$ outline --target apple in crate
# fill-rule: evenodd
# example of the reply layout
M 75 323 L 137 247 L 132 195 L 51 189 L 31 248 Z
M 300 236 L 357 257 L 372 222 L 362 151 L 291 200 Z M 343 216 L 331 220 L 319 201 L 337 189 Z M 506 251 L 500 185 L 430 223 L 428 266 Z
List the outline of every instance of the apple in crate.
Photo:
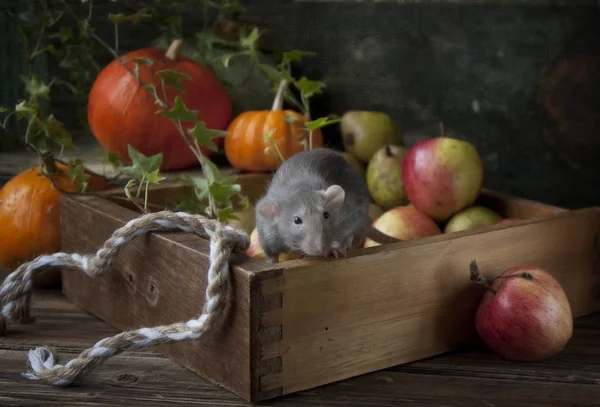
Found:
M 246 255 L 253 258 L 265 260 L 267 258 L 261 245 L 258 236 L 258 232 L 255 226 L 250 235 L 250 245 L 246 251 Z M 294 253 L 280 253 L 278 260 L 280 262 L 302 258 L 302 256 L 298 254 Z
M 450 218 L 445 227 L 444 233 L 450 233 L 473 229 L 484 226 L 496 224 L 502 221 L 502 216 L 491 209 L 480 205 L 476 205 L 465 209 L 457 213 Z
M 572 337 L 573 329 L 573 317 L 568 299 L 560 283 L 545 269 L 530 264 L 510 268 L 488 282 L 479 275 L 479 282 L 483 281 L 487 288 L 477 309 L 475 321 L 477 331 L 482 340 L 493 350 L 509 360 L 529 362 L 541 360 L 552 356 L 562 351 Z M 474 261 L 471 265 L 471 275 L 478 275 L 477 267 Z
M 437 235 L 442 233 L 438 225 L 429 217 L 411 205 L 398 206 L 385 212 L 373 222 L 373 226 L 380 231 L 398 239 L 405 240 L 414 240 L 430 236 Z M 379 246 L 381 244 L 368 238 L 366 238 L 363 247 Z
M 484 170 L 480 155 L 474 146 L 469 142 L 447 137 L 437 137 L 424 139 L 416 143 L 410 148 L 403 161 L 402 175 L 404 185 L 409 201 L 418 209 L 437 221 L 446 221 L 454 214 L 473 204 L 480 192 L 483 182 Z

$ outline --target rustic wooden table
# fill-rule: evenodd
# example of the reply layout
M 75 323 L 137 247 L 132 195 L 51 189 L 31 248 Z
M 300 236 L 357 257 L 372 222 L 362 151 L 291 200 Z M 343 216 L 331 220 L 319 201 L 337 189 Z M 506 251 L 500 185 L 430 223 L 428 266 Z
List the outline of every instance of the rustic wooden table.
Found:
M 542 406 L 546 407 L 557 406 L 600 406 L 600 312 L 577 320 L 573 337 L 567 348 L 560 354 L 543 362 L 530 364 L 510 363 L 482 347 L 453 353 L 381 371 L 261 403 L 268 406 L 433 406 Z M 27 351 L 37 346 L 53 346 L 63 358 L 71 358 L 100 339 L 118 333 L 105 323 L 75 307 L 57 290 L 45 290 L 34 293 L 32 312 L 37 321 L 28 325 L 9 324 L 7 335 L 0 339 L 0 406 L 159 406 L 174 405 L 197 406 L 247 406 L 251 405 L 225 390 L 211 384 L 159 354 L 151 351 L 134 351 L 115 356 L 89 373 L 77 386 L 60 388 L 25 379 L 21 374 L 26 368 Z

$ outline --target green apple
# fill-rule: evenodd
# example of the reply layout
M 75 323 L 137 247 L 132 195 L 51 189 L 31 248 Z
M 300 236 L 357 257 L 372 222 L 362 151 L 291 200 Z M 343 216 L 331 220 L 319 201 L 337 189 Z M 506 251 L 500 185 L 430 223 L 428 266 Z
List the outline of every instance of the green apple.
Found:
M 357 157 L 365 163 L 368 163 L 375 152 L 385 145 L 403 145 L 404 141 L 404 132 L 400 129 L 395 121 L 386 113 L 373 111 L 348 111 L 342 116 L 340 124 L 342 139 L 345 151 Z
M 443 233 L 449 233 L 462 231 L 476 228 L 489 225 L 496 224 L 503 219 L 500 214 L 484 206 L 476 205 L 477 206 L 472 206 L 461 211 L 452 216 L 447 223 Z
M 378 150 L 373 156 L 367 165 L 366 176 L 367 187 L 372 198 L 379 206 L 386 210 L 396 206 L 408 203 L 406 192 L 403 185 L 402 174 L 402 170 L 403 160 L 407 152 L 406 148 L 402 146 L 386 145 Z

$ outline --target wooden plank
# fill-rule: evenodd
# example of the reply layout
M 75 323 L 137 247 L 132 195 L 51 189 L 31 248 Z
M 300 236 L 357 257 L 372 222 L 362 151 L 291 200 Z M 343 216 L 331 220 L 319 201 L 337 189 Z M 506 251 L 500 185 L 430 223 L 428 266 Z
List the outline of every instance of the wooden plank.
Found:
M 153 234 L 135 239 L 124 248 L 114 265 L 113 272 L 93 279 L 78 271 L 63 271 L 63 288 L 65 295 L 77 305 L 106 321 L 120 330 L 154 326 L 187 320 L 200 315 L 204 302 L 207 279 L 208 259 L 208 241 L 187 233 Z M 234 254 L 230 259 L 233 287 L 233 302 L 223 323 L 228 327 L 225 331 L 219 329 L 200 340 L 162 346 L 157 348 L 172 359 L 216 384 L 224 386 L 234 393 L 246 398 L 250 397 L 250 367 L 249 354 L 250 330 L 249 311 L 250 307 L 249 288 L 250 271 L 237 267 L 242 260 L 250 266 L 254 263 L 245 256 Z M 61 201 L 62 221 L 62 251 L 83 253 L 95 252 L 115 230 L 138 214 L 96 197 L 64 197 Z M 94 233 L 90 233 L 90 227 L 94 227 Z
M 280 387 L 283 394 L 301 390 L 446 352 L 477 340 L 472 319 L 483 289 L 469 281 L 469 263 L 475 258 L 486 276 L 496 275 L 511 266 L 528 263 L 546 267 L 562 285 L 569 299 L 574 316 L 578 317 L 600 310 L 600 278 L 596 240 L 600 232 L 600 208 L 561 213 L 550 219 L 534 220 L 518 226 L 493 228 L 483 231 L 442 236 L 354 251 L 353 257 L 328 262 L 294 261 L 288 263 L 280 277 L 265 277 L 265 295 L 281 294 L 282 298 L 281 316 L 282 338 L 278 343 L 264 345 L 266 355 L 282 357 L 282 374 L 270 375 L 268 384 L 272 389 Z
M 366 406 L 395 407 L 399 405 L 469 407 L 491 406 L 552 407 L 596 407 L 600 388 L 600 356 L 597 339 L 600 329 L 600 312 L 575 321 L 573 338 L 563 352 L 547 360 L 535 363 L 511 363 L 482 346 L 387 369 L 344 381 L 283 397 L 274 402 L 262 403 L 282 407 L 313 407 L 326 406 L 362 407 Z M 24 407 L 39 406 L 162 406 L 167 405 L 248 407 L 253 405 L 206 381 L 154 351 L 138 350 L 119 355 L 90 371 L 76 386 L 57 387 L 23 379 L 21 373 L 26 369 L 27 351 L 40 345 L 56 347 L 64 362 L 73 357 L 99 338 L 116 334 L 117 330 L 93 316 L 79 309 L 56 291 L 43 291 L 34 293 L 32 304 L 36 322 L 28 325 L 11 325 L 10 335 L 0 338 L 0 404 L 4 406 Z

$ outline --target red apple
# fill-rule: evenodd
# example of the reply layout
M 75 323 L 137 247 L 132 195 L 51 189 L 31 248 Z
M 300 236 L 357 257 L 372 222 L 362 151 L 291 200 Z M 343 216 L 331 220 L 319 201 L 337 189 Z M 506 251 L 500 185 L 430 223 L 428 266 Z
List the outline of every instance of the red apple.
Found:
M 480 155 L 474 146 L 469 142 L 446 137 L 424 139 L 414 144 L 409 150 L 403 161 L 402 175 L 405 188 L 409 201 L 418 209 L 437 221 L 444 221 L 448 219 L 454 214 L 474 203 L 482 187 L 484 174 L 482 161 Z
M 442 233 L 437 224 L 429 217 L 410 204 L 405 206 L 398 206 L 385 212 L 372 223 L 374 227 L 384 233 L 402 240 L 414 240 Z M 364 247 L 378 246 L 380 244 L 368 238 L 364 242 Z
M 476 328 L 482 340 L 492 349 L 507 359 L 517 361 L 538 361 L 560 353 L 572 336 L 573 328 L 573 318 L 569 302 L 561 285 L 549 272 L 533 265 L 522 265 L 510 268 L 492 280 L 482 298 L 476 313 Z M 480 275 L 479 282 L 483 279 Z

